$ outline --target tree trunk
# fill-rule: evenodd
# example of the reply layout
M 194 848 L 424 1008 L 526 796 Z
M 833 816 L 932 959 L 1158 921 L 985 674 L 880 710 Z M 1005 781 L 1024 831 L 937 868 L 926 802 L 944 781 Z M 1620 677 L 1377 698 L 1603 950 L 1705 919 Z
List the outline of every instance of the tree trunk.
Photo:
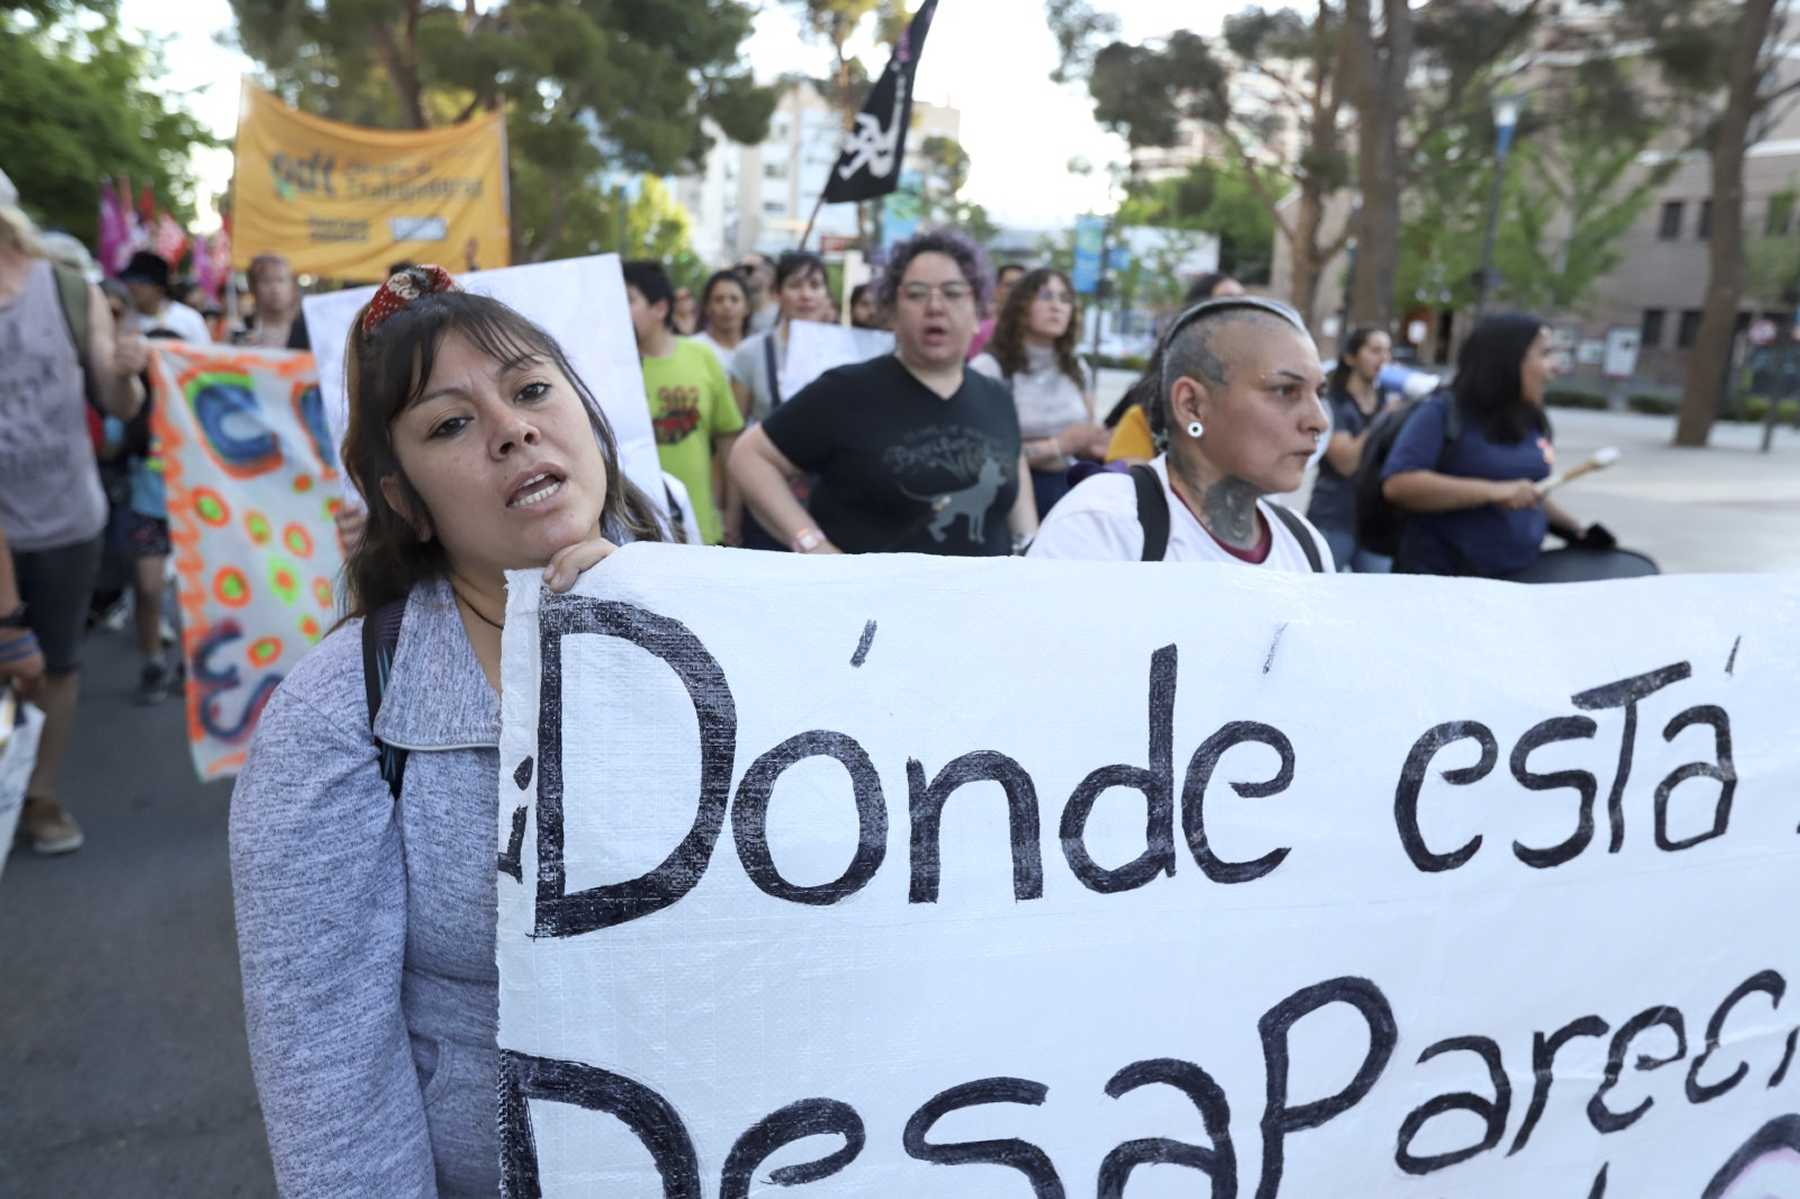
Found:
M 1349 310 L 1349 324 L 1390 329 L 1394 320 L 1395 290 L 1400 238 L 1401 171 L 1398 138 L 1412 50 L 1412 16 L 1407 0 L 1383 0 L 1386 29 L 1385 52 L 1375 39 L 1370 0 L 1348 0 L 1346 7 L 1346 78 L 1358 113 L 1358 172 L 1362 203 L 1356 224 L 1357 254 Z
M 1296 204 L 1293 229 L 1290 244 L 1293 267 L 1290 300 L 1308 328 L 1314 327 L 1317 296 L 1324 265 L 1318 241 L 1324 206 L 1322 197 L 1303 189 Z
M 1749 128 L 1757 109 L 1760 78 L 1759 59 L 1770 25 L 1774 0 L 1746 0 L 1737 27 L 1728 73 L 1727 101 L 1714 136 L 1711 158 L 1712 214 L 1709 249 L 1709 277 L 1701 324 L 1691 352 L 1674 440 L 1676 446 L 1705 447 L 1716 416 L 1734 337 L 1738 306 L 1744 289 L 1743 228 L 1743 169 Z
M 418 75 L 416 53 L 416 28 L 419 15 L 419 0 L 409 0 L 401 40 L 396 40 L 394 30 L 384 23 L 374 25 L 374 40 L 376 52 L 394 87 L 404 113 L 412 128 L 423 129 L 430 127 L 423 106 L 423 91 Z

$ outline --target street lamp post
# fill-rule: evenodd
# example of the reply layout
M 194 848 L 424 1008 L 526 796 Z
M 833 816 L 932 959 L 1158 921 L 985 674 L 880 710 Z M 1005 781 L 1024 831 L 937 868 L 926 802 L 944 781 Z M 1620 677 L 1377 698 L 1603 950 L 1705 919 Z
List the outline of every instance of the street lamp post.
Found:
M 1494 115 L 1497 137 L 1495 173 L 1484 240 L 1475 301 L 1475 312 L 1478 317 L 1485 307 L 1494 282 L 1493 256 L 1499 220 L 1505 171 L 1511 144 L 1521 110 L 1521 103 L 1517 97 L 1503 94 L 1494 99 Z

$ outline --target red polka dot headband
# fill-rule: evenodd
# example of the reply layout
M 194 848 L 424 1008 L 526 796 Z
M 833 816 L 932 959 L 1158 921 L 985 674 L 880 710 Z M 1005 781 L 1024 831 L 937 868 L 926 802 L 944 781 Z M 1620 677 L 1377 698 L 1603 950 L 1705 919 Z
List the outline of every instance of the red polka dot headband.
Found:
M 447 271 L 437 265 L 418 265 L 395 274 L 385 282 L 366 306 L 362 319 L 362 328 L 365 335 L 373 333 L 382 322 L 422 295 L 435 294 L 457 290 L 453 278 Z

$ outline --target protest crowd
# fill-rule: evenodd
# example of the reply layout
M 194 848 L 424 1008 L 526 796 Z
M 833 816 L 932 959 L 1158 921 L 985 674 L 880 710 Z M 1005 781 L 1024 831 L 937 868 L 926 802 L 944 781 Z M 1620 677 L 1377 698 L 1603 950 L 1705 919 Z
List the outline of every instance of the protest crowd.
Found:
M 1100 368 L 1081 353 L 1082 301 L 1068 273 L 1044 261 L 991 261 L 966 232 L 944 225 L 897 241 L 869 278 L 834 290 L 833 262 L 804 245 L 763 247 L 679 287 L 670 262 L 622 260 L 616 324 L 591 332 L 634 344 L 661 479 L 652 487 L 629 473 L 604 378 L 584 377 L 542 314 L 467 285 L 473 254 L 423 258 L 415 242 L 394 242 L 385 279 L 305 280 L 312 295 L 374 285 L 341 339 L 347 421 L 320 459 L 341 464 L 344 501 L 305 536 L 335 537 L 343 558 L 316 641 L 256 705 L 237 760 L 230 851 L 250 1053 L 278 1181 L 286 1194 L 495 1194 L 500 1187 L 494 865 L 506 571 L 533 570 L 558 594 L 626 543 L 678 543 L 686 554 L 909 555 L 1214 564 L 1243 571 L 1434 575 L 1536 583 L 1638 573 L 1640 560 L 1551 495 L 1558 464 L 1545 395 L 1556 371 L 1546 321 L 1527 313 L 1489 312 L 1468 333 L 1446 378 L 1398 382 L 1389 370 L 1394 329 L 1350 329 L 1329 361 L 1294 308 L 1219 273 L 1182 281 L 1185 299 L 1157 328 L 1153 355 L 1116 405 L 1102 406 Z M 179 559 L 188 547 L 171 515 L 170 418 L 156 408 L 186 402 L 156 371 L 207 347 L 287 363 L 325 348 L 284 245 L 237 245 L 235 273 L 212 246 L 139 234 L 94 247 L 36 228 L 0 175 L 0 685 L 43 709 L 44 723 L 18 823 L 16 849 L 51 856 L 79 851 L 88 833 L 58 777 L 78 720 L 83 638 L 128 635 L 139 657 L 136 703 L 198 703 Z M 801 370 L 802 344 L 825 336 L 846 349 L 824 370 Z M 245 412 L 224 413 L 220 437 L 254 443 Z

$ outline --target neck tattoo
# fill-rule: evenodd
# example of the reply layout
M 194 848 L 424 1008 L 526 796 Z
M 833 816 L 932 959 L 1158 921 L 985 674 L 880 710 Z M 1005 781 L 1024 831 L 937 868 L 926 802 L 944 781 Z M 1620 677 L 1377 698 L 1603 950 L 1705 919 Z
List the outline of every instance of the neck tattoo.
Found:
M 503 630 L 504 624 L 488 617 L 459 589 L 452 587 L 453 592 L 458 600 L 474 615 L 482 621 L 497 630 Z
M 1253 550 L 1258 543 L 1258 526 L 1256 504 L 1258 493 L 1250 484 L 1239 478 L 1227 477 L 1206 489 L 1202 496 L 1201 515 L 1209 530 L 1221 540 L 1238 549 Z

